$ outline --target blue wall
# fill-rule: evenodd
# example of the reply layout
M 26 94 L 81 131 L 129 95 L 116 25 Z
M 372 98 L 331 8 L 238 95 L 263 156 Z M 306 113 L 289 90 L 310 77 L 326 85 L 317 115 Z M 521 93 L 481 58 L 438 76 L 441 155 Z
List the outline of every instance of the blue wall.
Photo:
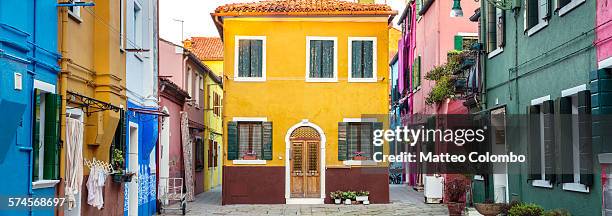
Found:
M 127 131 L 129 131 L 129 122 L 138 124 L 138 138 L 139 144 L 138 148 L 139 169 L 138 178 L 139 190 L 138 194 L 139 198 L 138 205 L 138 214 L 144 216 L 149 216 L 156 213 L 156 175 L 152 172 L 151 168 L 155 168 L 156 163 L 155 154 L 155 147 L 157 143 L 158 133 L 158 117 L 155 115 L 139 113 L 132 111 L 128 111 Z M 124 214 L 127 215 L 129 206 L 128 199 L 128 186 L 126 183 L 125 190 Z M 128 100 L 128 108 L 137 108 L 141 109 L 145 108 L 135 104 Z M 130 152 L 129 136 L 127 136 L 127 152 Z M 129 166 L 130 161 L 129 162 L 129 156 L 126 161 L 126 166 Z M 151 153 L 153 157 L 151 158 Z
M 59 68 L 57 62 L 60 56 L 57 52 L 57 9 L 55 0 L 0 0 L 0 112 L 5 114 L 0 125 L 0 173 L 11 173 L 11 178 L 0 178 L 0 192 L 3 196 L 26 197 L 55 197 L 55 188 L 50 188 L 31 190 L 32 136 L 32 109 L 34 79 L 56 85 Z M 22 90 L 15 90 L 14 72 L 22 75 Z M 40 209 L 33 212 L 33 215 L 53 215 L 53 209 Z M 15 211 L 1 213 L 5 215 L 23 215 L 29 209 L 20 209 Z

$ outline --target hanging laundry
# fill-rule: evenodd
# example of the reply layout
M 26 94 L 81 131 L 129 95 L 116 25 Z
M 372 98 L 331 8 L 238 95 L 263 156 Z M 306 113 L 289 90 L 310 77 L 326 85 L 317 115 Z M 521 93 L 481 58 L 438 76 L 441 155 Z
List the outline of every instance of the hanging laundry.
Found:
M 103 196 L 103 190 L 107 173 L 105 171 L 103 168 L 96 166 L 92 166 L 87 184 L 88 192 L 88 197 L 87 201 L 89 205 L 93 206 L 99 209 L 103 208 L 104 203 Z
M 76 205 L 76 199 L 79 195 L 82 184 L 83 172 L 83 159 L 82 154 L 83 132 L 84 127 L 82 122 L 74 118 L 66 117 L 66 145 L 67 149 L 66 154 L 66 168 L 65 195 L 68 210 L 72 210 Z

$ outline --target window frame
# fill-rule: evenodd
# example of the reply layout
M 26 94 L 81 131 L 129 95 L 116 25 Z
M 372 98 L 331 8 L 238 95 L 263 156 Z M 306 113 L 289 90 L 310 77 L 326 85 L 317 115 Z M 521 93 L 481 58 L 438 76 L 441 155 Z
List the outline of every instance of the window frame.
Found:
M 374 166 L 378 163 L 371 158 L 369 158 L 366 160 L 353 160 L 352 157 L 351 158 L 347 158 L 347 160 L 342 161 L 343 164 L 347 166 Z M 374 123 L 378 122 L 376 118 L 345 118 L 344 117 L 343 122 L 347 123 L 347 131 L 351 129 L 350 128 L 349 124 L 354 123 Z M 348 139 L 349 141 L 348 133 L 346 138 L 347 140 L 346 144 L 347 146 L 347 152 L 348 150 L 350 145 Z M 372 150 L 373 148 L 372 155 L 374 152 L 374 146 L 372 142 Z M 374 130 L 374 128 L 371 129 Z
M 571 0 L 569 3 L 559 9 L 558 12 L 559 17 L 561 17 L 570 12 L 574 9 L 586 2 L 586 0 Z
M 309 36 L 308 36 L 306 38 L 306 66 L 305 81 L 308 82 L 338 82 L 338 38 L 336 37 Z M 331 78 L 312 78 L 308 75 L 310 75 L 310 44 L 312 40 L 330 40 L 334 42 L 334 48 L 333 46 L 334 51 L 333 58 L 334 56 L 333 63 L 333 77 Z
M 545 146 L 544 125 L 545 123 L 543 110 L 540 109 L 538 116 L 539 120 L 540 134 L 540 157 L 541 175 L 540 179 L 532 180 L 532 186 L 537 187 L 552 188 L 553 186 L 549 180 L 545 180 L 545 174 L 546 176 L 545 169 L 546 162 L 545 151 Z M 540 106 L 546 101 L 550 100 L 550 95 L 549 95 L 531 100 L 531 105 L 534 106 L 538 105 Z
M 74 18 L 72 19 L 78 23 L 80 23 L 83 21 L 81 15 L 81 6 L 70 6 L 72 7 L 68 7 L 67 10 L 69 17 Z M 70 0 L 69 2 L 73 4 L 78 1 L 74 0 Z
M 259 122 L 262 124 L 268 121 L 267 117 L 234 117 L 233 116 L 232 121 L 237 122 L 237 127 L 240 122 Z M 260 159 L 254 160 L 234 159 L 236 160 L 232 160 L 232 164 L 237 165 L 263 165 L 267 164 L 267 160 Z M 238 142 L 238 147 L 239 149 L 240 144 Z M 238 127 L 237 130 L 239 130 Z M 237 136 L 239 136 L 238 133 Z
M 584 84 L 564 90 L 561 93 L 561 97 L 571 97 L 572 115 L 572 142 L 573 150 L 572 148 L 573 162 L 573 173 L 574 183 L 562 183 L 562 189 L 568 191 L 580 192 L 587 193 L 590 191 L 589 187 L 585 185 L 580 183 L 580 155 L 579 128 L 577 116 L 578 116 L 578 93 L 582 91 L 587 90 L 586 84 Z
M 262 82 L 266 81 L 266 36 L 248 36 L 236 35 L 234 41 L 234 81 L 241 82 Z M 262 62 L 262 73 L 261 77 L 239 77 L 239 50 L 240 40 L 262 40 L 262 58 L 261 56 Z
M 495 26 L 491 27 L 494 28 L 496 32 L 495 41 L 496 48 L 487 53 L 487 58 L 490 59 L 498 55 L 504 51 L 503 47 L 505 46 L 499 46 L 500 42 L 497 39 L 497 35 L 500 33 L 496 31 L 499 29 L 497 28 L 500 23 L 501 14 L 501 13 L 505 13 L 505 11 L 500 9 L 493 6 L 487 6 L 487 18 L 489 17 L 489 13 L 491 13 L 490 9 L 494 9 L 495 17 Z M 488 32 L 490 27 L 487 21 L 486 28 L 487 28 L 486 41 L 490 40 Z M 487 47 L 487 52 L 490 49 Z M 506 25 L 506 22 L 502 24 Z M 487 45 L 488 46 L 488 42 L 487 41 Z M 505 27 L 504 30 L 505 32 Z
M 38 151 L 39 163 L 38 170 L 32 170 L 32 172 L 38 172 L 39 179 L 35 180 L 31 179 L 32 189 L 44 188 L 48 188 L 55 187 L 55 185 L 59 183 L 60 180 L 56 179 L 44 179 L 44 163 L 45 165 L 44 156 L 44 141 L 45 133 L 44 135 L 45 127 L 45 105 L 42 101 L 39 108 L 44 111 L 40 112 L 41 118 L 41 122 L 39 130 L 39 140 L 42 144 Z M 44 98 L 44 94 L 56 94 L 56 86 L 53 84 L 38 80 L 34 80 L 32 95 L 36 96 L 36 90 L 40 91 L 41 98 Z M 74 110 L 66 109 L 67 114 L 71 111 L 76 114 L 79 111 L 81 122 L 84 114 L 81 110 Z M 33 176 L 33 173 L 30 173 L 31 177 Z M 36 116 L 31 116 L 34 118 Z M 31 114 L 34 115 L 34 113 Z M 34 143 L 31 144 L 34 145 Z M 31 156 L 34 157 L 34 155 Z
M 348 76 L 348 82 L 376 82 L 378 81 L 377 72 L 377 37 L 349 37 L 348 40 Z M 372 77 L 370 78 L 358 78 L 352 77 L 352 57 L 353 51 L 352 42 L 354 42 L 355 41 L 370 41 L 373 43 L 372 48 L 372 71 Z
M 538 1 L 538 7 L 536 11 L 537 11 L 538 15 L 538 23 L 531 27 L 526 26 L 528 25 L 529 14 L 532 9 L 529 9 L 525 4 L 524 17 L 524 28 L 526 32 L 527 30 L 527 36 L 529 37 L 531 36 L 548 26 L 548 18 L 541 14 L 540 15 L 541 10 L 540 12 L 541 5 L 540 7 L 539 2 L 540 0 L 535 0 Z M 549 15 L 551 12 L 550 5 L 548 5 L 548 10 L 547 8 Z M 527 4 L 529 0 L 525 0 L 524 3 Z M 547 4 L 551 4 L 550 2 Z
M 143 23 L 143 8 L 141 4 L 136 0 L 134 0 L 133 11 L 133 21 L 132 25 L 133 29 L 133 35 L 134 39 L 133 44 L 134 48 L 138 49 L 139 48 L 143 48 Z
M 195 136 L 193 140 L 194 140 L 195 148 L 195 156 L 194 167 L 196 172 L 201 172 L 206 167 L 205 164 L 206 163 L 205 158 L 205 152 L 206 154 L 205 147 L 205 143 L 203 142 L 203 138 L 199 136 Z

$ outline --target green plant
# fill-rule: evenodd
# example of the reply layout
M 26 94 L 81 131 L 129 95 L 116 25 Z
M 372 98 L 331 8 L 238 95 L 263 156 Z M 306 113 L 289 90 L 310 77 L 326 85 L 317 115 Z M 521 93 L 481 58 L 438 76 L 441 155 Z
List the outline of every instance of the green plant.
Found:
M 453 93 L 453 88 L 450 76 L 444 76 L 437 80 L 436 79 L 436 84 L 429 93 L 426 99 L 426 103 L 429 105 L 441 102 L 448 98 L 452 97 Z
M 509 216 L 542 216 L 544 213 L 544 209 L 538 205 L 534 204 L 528 204 L 523 203 L 519 204 L 512 206 L 508 212 Z
M 115 169 L 121 169 L 123 166 L 124 160 L 123 151 L 119 149 L 113 149 L 112 159 L 112 163 Z
M 330 198 L 333 199 L 341 199 L 342 197 L 343 192 L 338 190 L 339 191 L 330 192 Z
M 355 191 L 345 191 L 344 193 L 343 191 L 341 196 L 343 200 L 349 199 L 352 200 L 356 200 L 356 196 L 357 196 Z
M 544 216 L 571 216 L 571 214 L 565 209 L 555 209 L 553 210 L 545 211 Z
M 448 197 L 448 201 L 451 202 L 459 202 L 462 196 L 466 193 L 467 189 L 467 187 L 465 181 L 458 179 L 453 179 L 449 181 L 448 181 L 445 186 L 446 193 L 445 193 Z
M 361 190 L 355 194 L 357 195 L 355 196 L 369 196 L 369 191 L 365 191 Z

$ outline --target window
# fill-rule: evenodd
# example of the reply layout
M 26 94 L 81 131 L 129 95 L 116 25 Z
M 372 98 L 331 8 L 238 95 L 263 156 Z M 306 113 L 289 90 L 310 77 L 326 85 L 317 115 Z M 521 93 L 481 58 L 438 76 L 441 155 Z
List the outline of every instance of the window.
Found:
M 35 182 L 43 180 L 52 180 L 59 179 L 59 148 L 60 126 L 59 112 L 61 109 L 61 96 L 56 94 L 50 93 L 36 88 L 34 92 L 33 129 L 33 140 L 32 144 L 33 152 L 33 162 L 32 181 Z
M 477 36 L 468 36 L 460 34 L 454 36 L 454 45 L 455 50 L 461 51 L 465 50 L 469 50 L 473 44 L 478 42 L 478 40 Z
M 217 160 L 218 155 L 217 150 L 217 142 L 213 140 L 209 140 L 208 157 L 208 168 L 217 167 Z
M 68 14 L 72 17 L 76 19 L 80 22 L 81 22 L 81 7 L 79 6 L 71 6 L 69 7 L 68 8 Z M 70 0 L 70 3 L 80 2 L 81 1 Z
M 272 160 L 272 122 L 268 122 L 259 118 L 234 118 L 234 121 L 228 122 L 227 128 L 228 128 L 227 136 L 228 142 L 228 152 L 227 154 L 228 160 Z
M 193 72 L 191 68 L 192 67 L 187 67 L 187 80 L 186 78 L 187 86 L 187 92 L 191 98 L 192 95 L 192 81 L 193 83 L 192 76 Z
M 220 95 L 215 92 L 214 94 L 213 92 L 213 114 L 216 116 L 220 116 L 221 114 L 221 108 L 220 99 Z
M 487 22 L 486 26 L 487 32 L 486 38 L 487 42 L 487 47 L 486 48 L 489 53 L 502 49 L 505 43 L 505 11 L 501 9 L 497 8 L 491 4 L 487 4 Z
M 532 100 L 531 104 L 528 108 L 528 114 L 529 150 L 528 154 L 529 160 L 529 180 L 533 180 L 532 185 L 535 186 L 552 188 L 551 180 L 554 179 L 554 136 L 554 128 L 553 121 L 554 107 L 553 103 L 550 99 L 550 96 L 544 97 Z
M 265 37 L 251 36 L 236 36 L 235 63 L 235 81 L 265 81 L 266 77 L 266 47 L 265 49 L 266 43 Z
M 196 73 L 195 76 L 195 88 L 192 90 L 194 91 L 193 94 L 195 97 L 195 103 L 196 107 L 199 107 L 200 105 L 200 93 L 199 95 L 200 83 L 201 75 L 198 73 Z
M 558 157 L 566 159 L 559 162 L 559 166 L 561 169 L 561 174 L 560 183 L 563 183 L 563 189 L 566 190 L 581 192 L 589 192 L 589 186 L 592 186 L 593 178 L 592 172 L 591 131 L 589 116 L 591 107 L 590 102 L 590 92 L 586 90 L 586 85 L 581 85 L 562 92 L 562 96 L 556 100 L 556 105 L 560 117 L 555 120 L 559 120 L 556 124 L 560 132 L 558 141 L 558 145 L 560 149 Z
M 416 0 L 415 4 L 416 8 L 417 17 L 417 21 L 419 21 L 421 17 L 420 12 L 424 4 L 424 0 Z
M 204 147 L 204 143 L 202 138 L 200 137 L 196 137 L 195 140 L 195 164 L 195 170 L 197 171 L 201 171 L 204 167 L 204 153 L 205 155 Z
M 333 37 L 307 37 L 307 53 L 306 82 L 337 82 L 337 38 Z
M 376 52 L 376 37 L 353 37 L 349 39 L 349 82 L 376 82 L 377 75 L 376 66 L 377 59 Z
M 421 82 L 421 56 L 419 56 L 415 59 L 414 59 L 412 71 L 412 87 L 413 91 L 415 91 L 419 89 Z
M 378 122 L 362 122 L 360 121 L 356 122 L 352 121 L 350 122 L 340 122 L 338 130 L 338 159 L 342 161 L 347 160 L 372 160 L 373 154 L 382 151 L 382 146 L 375 146 L 373 143 L 373 131 L 382 128 L 382 123 Z
M 578 6 L 585 2 L 587 0 L 555 0 L 556 2 L 556 9 L 558 12 L 559 16 L 563 16 L 564 15 Z
M 548 24 L 548 20 L 550 16 L 549 4 L 549 0 L 525 0 L 524 26 L 525 30 L 529 36 L 537 32 L 543 28 Z

